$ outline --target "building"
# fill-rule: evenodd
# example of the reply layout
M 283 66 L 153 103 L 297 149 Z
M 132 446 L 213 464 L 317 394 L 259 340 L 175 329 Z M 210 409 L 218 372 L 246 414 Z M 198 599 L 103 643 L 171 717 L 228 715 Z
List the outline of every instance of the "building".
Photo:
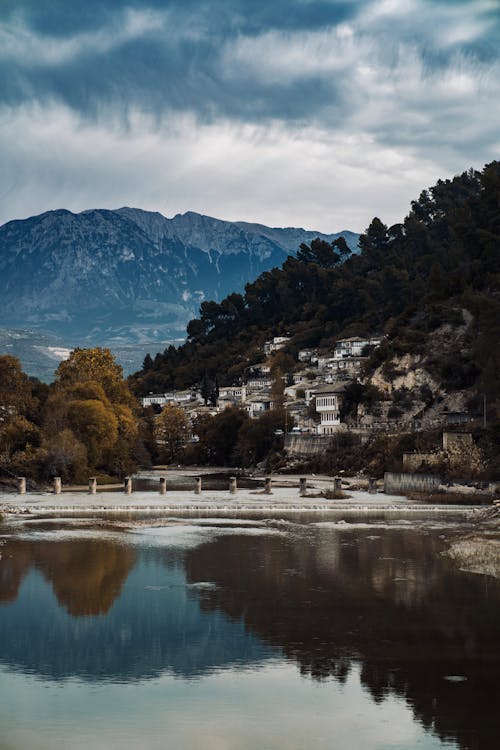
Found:
M 335 344 L 334 353 L 334 359 L 340 359 L 348 357 L 360 357 L 366 348 L 379 346 L 382 340 L 382 337 L 370 337 L 366 338 L 358 337 L 353 337 L 340 340 Z
M 246 383 L 247 390 L 250 389 L 269 388 L 272 383 L 272 379 L 269 377 L 253 377 L 248 379 Z
M 272 340 L 264 342 L 263 350 L 265 354 L 273 353 L 285 347 L 287 343 L 291 340 L 289 336 L 276 336 Z
M 301 362 L 310 362 L 312 357 L 314 353 L 313 350 L 309 349 L 303 349 L 298 351 L 298 360 Z
M 146 408 L 153 405 L 157 405 L 163 407 L 168 403 L 167 396 L 166 394 L 155 394 L 151 393 L 141 399 L 142 408 Z
M 177 405 L 184 405 L 194 400 L 195 396 L 191 390 L 184 390 L 182 391 L 178 391 L 160 394 L 155 394 L 151 393 L 141 399 L 141 403 L 144 408 L 154 405 L 157 405 L 163 408 L 166 404 Z
M 346 385 L 345 383 L 325 385 L 315 389 L 313 393 L 315 400 L 316 413 L 320 416 L 320 423 L 317 429 L 318 433 L 325 435 L 332 434 L 339 430 L 341 424 L 340 415 L 340 409 L 343 395 Z
M 223 387 L 219 388 L 219 399 L 232 401 L 236 403 L 240 403 L 245 401 L 246 397 L 246 385 L 239 385 L 237 386 L 233 386 Z
M 250 417 L 254 418 L 259 416 L 263 413 L 272 409 L 274 405 L 273 401 L 270 395 L 256 395 L 248 398 L 245 404 L 245 407 Z

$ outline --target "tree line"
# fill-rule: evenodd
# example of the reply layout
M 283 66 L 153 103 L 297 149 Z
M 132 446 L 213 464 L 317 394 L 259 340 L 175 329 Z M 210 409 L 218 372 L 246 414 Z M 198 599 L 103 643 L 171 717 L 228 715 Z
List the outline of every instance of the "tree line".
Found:
M 29 377 L 22 371 L 19 361 L 11 355 L 0 356 L 0 469 L 4 475 L 19 475 L 38 480 L 48 480 L 54 476 L 60 476 L 64 482 L 86 482 L 90 475 L 101 475 L 101 480 L 110 477 L 122 477 L 150 459 L 138 416 L 137 401 L 123 377 L 122 368 L 116 363 L 109 349 L 94 348 L 90 349 L 75 349 L 67 360 L 58 365 L 53 384 L 47 385 Z

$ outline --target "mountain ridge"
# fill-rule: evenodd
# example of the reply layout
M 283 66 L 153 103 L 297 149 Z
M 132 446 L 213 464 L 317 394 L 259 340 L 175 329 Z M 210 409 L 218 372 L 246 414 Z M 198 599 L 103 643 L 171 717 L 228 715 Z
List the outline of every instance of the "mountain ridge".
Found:
M 178 214 L 169 219 L 159 213 L 131 207 L 115 209 L 89 209 L 76 213 L 63 208 L 8 222 L 0 227 L 0 317 L 3 329 L 33 329 L 58 338 L 66 346 L 113 345 L 161 344 L 184 337 L 187 322 L 197 315 L 201 302 L 212 299 L 217 301 L 234 292 L 240 292 L 261 273 L 281 265 L 292 249 L 316 236 L 331 240 L 339 236 L 294 228 L 269 228 L 264 225 L 229 222 L 193 212 Z M 358 235 L 350 232 L 346 241 L 356 248 Z

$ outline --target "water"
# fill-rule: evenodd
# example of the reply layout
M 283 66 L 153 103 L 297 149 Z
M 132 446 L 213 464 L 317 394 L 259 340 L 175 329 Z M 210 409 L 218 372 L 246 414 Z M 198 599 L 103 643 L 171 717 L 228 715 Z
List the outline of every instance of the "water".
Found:
M 371 750 L 497 747 L 499 661 L 500 581 L 459 571 L 439 553 L 456 530 L 447 524 L 342 524 L 320 521 L 316 516 L 302 522 L 185 518 L 165 526 L 95 527 L 90 520 L 3 527 L 0 566 L 0 750 L 58 750 L 63 748 L 242 749 L 366 748 Z

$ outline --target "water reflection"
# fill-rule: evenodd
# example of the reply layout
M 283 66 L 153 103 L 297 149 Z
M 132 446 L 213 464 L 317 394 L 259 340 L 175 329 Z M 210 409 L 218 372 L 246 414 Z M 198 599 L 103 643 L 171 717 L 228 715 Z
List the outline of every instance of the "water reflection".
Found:
M 245 629 L 242 623 L 233 623 L 218 612 L 202 616 L 198 602 L 199 586 L 188 586 L 180 557 L 168 550 L 131 546 L 108 540 L 27 541 L 12 539 L 3 546 L 0 567 L 0 598 L 11 605 L 0 610 L 0 662 L 16 669 L 54 679 L 77 677 L 89 680 L 125 681 L 152 678 L 167 671 L 187 677 L 192 677 L 236 663 L 253 663 L 266 658 L 272 651 Z
M 330 677 L 345 682 L 353 659 L 362 661 L 361 681 L 377 703 L 392 694 L 406 698 L 425 727 L 434 729 L 442 739 L 458 739 L 463 748 L 495 747 L 498 724 L 496 700 L 500 649 L 500 586 L 497 581 L 460 573 L 438 555 L 443 546 L 438 536 L 399 530 L 341 532 L 322 528 L 308 531 L 305 545 L 287 537 L 274 539 L 228 537 L 192 550 L 185 561 L 189 580 L 195 581 L 204 576 L 218 585 L 203 595 L 204 610 L 220 610 L 233 618 L 243 617 L 247 628 L 300 664 L 300 670 L 320 680 Z M 463 675 L 463 680 L 448 679 Z
M 17 672 L 30 673 L 55 680 L 76 676 L 97 684 L 105 680 L 129 683 L 169 673 L 187 678 L 274 663 L 282 655 L 317 685 L 333 682 L 350 691 L 354 676 L 376 706 L 396 698 L 404 698 L 421 725 L 444 741 L 459 742 L 462 748 L 494 748 L 496 740 L 496 690 L 499 662 L 500 583 L 458 571 L 438 554 L 444 546 L 438 534 L 409 529 L 348 528 L 308 525 L 284 525 L 279 534 L 266 529 L 205 528 L 195 543 L 179 544 L 167 535 L 161 543 L 153 537 L 126 537 L 121 541 L 101 538 L 54 541 L 10 538 L 0 550 L 0 663 Z
M 134 548 L 121 546 L 104 540 L 81 540 L 51 541 L 35 543 L 31 541 L 11 539 L 2 548 L 3 561 L 0 567 L 0 602 L 16 601 L 21 583 L 30 569 L 35 568 L 51 583 L 60 604 L 73 616 L 106 614 L 118 595 L 136 559 Z

